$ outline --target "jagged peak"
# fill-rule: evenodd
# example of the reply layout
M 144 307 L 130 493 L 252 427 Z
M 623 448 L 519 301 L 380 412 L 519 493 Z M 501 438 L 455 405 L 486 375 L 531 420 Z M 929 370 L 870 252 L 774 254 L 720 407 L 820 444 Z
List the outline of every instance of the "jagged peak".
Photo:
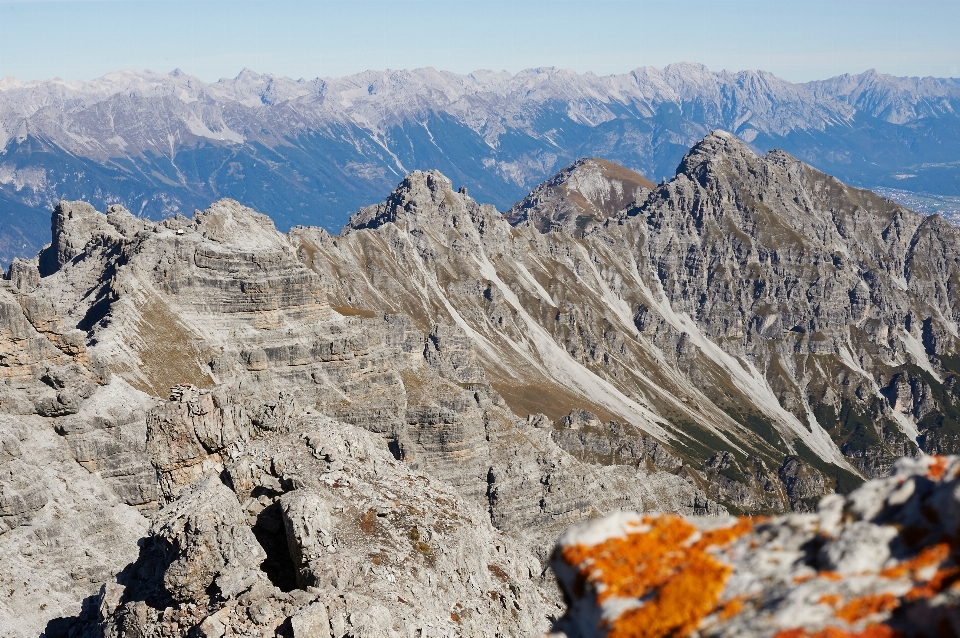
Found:
M 446 216 L 453 210 L 463 210 L 467 205 L 477 205 L 463 187 L 455 191 L 451 180 L 438 170 L 433 169 L 424 171 L 418 170 L 413 171 L 404 177 L 385 202 L 362 208 L 354 214 L 341 233 L 348 233 L 356 230 L 377 228 L 385 224 L 402 220 L 415 221 L 427 217 Z

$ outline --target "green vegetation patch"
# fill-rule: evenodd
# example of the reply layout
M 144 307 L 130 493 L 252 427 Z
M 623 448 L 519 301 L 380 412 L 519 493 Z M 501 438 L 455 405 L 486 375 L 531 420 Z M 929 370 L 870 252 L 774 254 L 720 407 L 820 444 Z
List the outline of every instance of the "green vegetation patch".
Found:
M 826 461 L 821 458 L 815 453 L 801 440 L 797 438 L 794 442 L 796 449 L 795 456 L 821 472 L 828 480 L 833 479 L 835 492 L 847 495 L 866 481 L 854 473 Z
M 729 416 L 765 441 L 775 449 L 786 453 L 786 445 L 782 436 L 773 423 L 769 418 L 762 414 L 753 410 L 742 410 L 734 406 L 727 406 L 723 408 Z
M 730 444 L 705 427 L 693 421 L 676 416 L 670 415 L 668 419 L 678 437 L 676 441 L 677 447 L 682 448 L 677 450 L 686 461 L 695 461 L 694 465 L 698 465 L 718 452 L 730 449 Z M 739 454 L 730 450 L 735 456 Z
M 845 454 L 849 452 L 865 452 L 872 448 L 887 449 L 877 430 L 875 423 L 884 420 L 882 401 L 876 397 L 867 409 L 845 397 L 841 401 L 840 413 L 838 415 L 834 406 L 810 397 L 810 402 L 813 408 L 814 415 L 820 425 L 830 434 L 831 438 Z
M 938 444 L 941 453 L 954 453 L 960 451 L 960 409 L 957 405 L 958 395 L 960 384 L 954 383 L 952 389 L 934 378 L 930 373 L 916 365 L 909 364 L 907 368 L 909 375 L 914 378 L 919 378 L 929 387 L 931 394 L 939 409 L 929 413 L 918 421 L 918 429 L 925 440 L 933 434 Z M 952 442 L 951 444 L 944 448 L 942 444 Z
M 960 355 L 952 354 L 945 354 L 938 356 L 942 367 L 949 372 L 955 375 L 960 375 Z

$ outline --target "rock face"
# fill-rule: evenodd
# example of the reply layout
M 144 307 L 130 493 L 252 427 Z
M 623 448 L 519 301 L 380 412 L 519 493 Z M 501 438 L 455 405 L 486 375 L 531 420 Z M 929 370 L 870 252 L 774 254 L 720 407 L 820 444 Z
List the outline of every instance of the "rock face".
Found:
M 2 538 L 7 568 L 39 591 L 63 589 L 62 595 L 45 594 L 43 606 L 24 613 L 35 591 L 11 599 L 1 621 L 21 636 L 221 635 L 246 631 L 309 635 L 322 625 L 333 635 L 389 635 L 406 627 L 479 635 L 529 635 L 544 630 L 560 599 L 544 571 L 549 545 L 565 526 L 621 507 L 692 514 L 725 511 L 696 485 L 676 474 L 679 464 L 658 440 L 631 427 L 623 463 L 604 466 L 570 453 L 554 439 L 549 418 L 517 416 L 491 385 L 470 333 L 453 322 L 435 322 L 422 331 L 410 317 L 327 303 L 331 283 L 302 263 L 297 244 L 275 230 L 270 220 L 226 199 L 195 215 L 145 223 L 116 206 L 103 215 L 82 203 L 62 202 L 54 212 L 54 240 L 34 262 L 16 262 L 4 284 L 3 407 L 12 419 L 3 423 Z M 40 569 L 56 552 L 36 550 L 37 564 L 17 562 L 31 534 L 48 519 L 66 516 L 81 534 L 95 521 L 105 531 L 75 544 L 84 558 L 61 552 L 78 569 L 71 579 Z M 96 487 L 92 497 L 59 493 L 55 481 L 80 472 Z
M 771 519 L 686 519 L 670 515 L 617 514 L 572 527 L 559 540 L 551 561 L 569 606 L 555 626 L 551 636 L 731 636 L 823 637 L 956 635 L 960 630 L 960 609 L 955 586 L 957 571 L 956 529 L 960 521 L 960 502 L 957 498 L 960 457 L 926 457 L 899 461 L 892 476 L 868 482 L 845 497 L 830 495 L 821 501 L 816 513 L 790 514 Z
M 408 315 L 423 332 L 438 324 L 457 324 L 471 340 L 491 384 L 516 414 L 544 413 L 557 424 L 573 408 L 597 414 L 600 424 L 582 429 L 558 426 L 555 442 L 580 458 L 607 465 L 640 458 L 639 448 L 624 450 L 595 429 L 638 428 L 631 441 L 650 435 L 666 453 L 686 460 L 683 475 L 735 512 L 807 510 L 826 492 L 852 489 L 863 477 L 884 476 L 900 456 L 952 451 L 955 371 L 957 300 L 951 289 L 960 234 L 937 217 L 926 218 L 866 191 L 854 190 L 777 150 L 759 157 L 732 135 L 716 131 L 689 151 L 671 182 L 616 199 L 612 168 L 593 159 L 576 163 L 539 188 L 504 218 L 489 207 L 480 205 L 436 172 L 412 173 L 386 202 L 360 211 L 339 238 L 313 228 L 290 231 L 302 259 L 330 283 L 332 304 Z M 591 221 L 582 228 L 571 222 L 590 211 Z
M 580 237 L 591 228 L 638 201 L 643 201 L 655 185 L 641 175 L 606 160 L 593 158 L 579 160 L 564 169 L 548 181 L 538 186 L 523 200 L 514 205 L 505 215 L 508 221 L 515 226 L 525 222 L 543 232 L 561 229 Z

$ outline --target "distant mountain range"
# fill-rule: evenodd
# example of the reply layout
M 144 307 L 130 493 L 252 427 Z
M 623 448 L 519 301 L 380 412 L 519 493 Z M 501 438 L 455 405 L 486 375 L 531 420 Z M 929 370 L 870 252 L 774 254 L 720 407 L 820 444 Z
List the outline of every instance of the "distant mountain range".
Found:
M 207 83 L 177 70 L 168 74 L 122 71 L 86 82 L 0 80 L 0 262 L 34 253 L 49 237 L 49 208 L 59 199 L 85 199 L 99 207 L 120 202 L 135 213 L 155 218 L 177 212 L 188 214 L 219 197 L 232 197 L 272 216 L 280 230 L 306 223 L 337 231 L 359 207 L 383 199 L 408 171 L 437 168 L 481 199 L 507 210 L 533 187 L 575 159 L 594 156 L 616 162 L 656 181 L 673 174 L 685 151 L 712 129 L 728 129 L 759 152 L 779 148 L 853 185 L 886 189 L 887 196 L 924 202 L 931 211 L 949 209 L 960 195 L 960 79 L 898 78 L 873 71 L 796 85 L 764 71 L 713 72 L 701 65 L 684 63 L 603 77 L 552 68 L 531 69 L 516 74 L 481 71 L 465 75 L 427 69 L 363 73 L 339 79 L 296 80 L 244 70 L 236 78 Z

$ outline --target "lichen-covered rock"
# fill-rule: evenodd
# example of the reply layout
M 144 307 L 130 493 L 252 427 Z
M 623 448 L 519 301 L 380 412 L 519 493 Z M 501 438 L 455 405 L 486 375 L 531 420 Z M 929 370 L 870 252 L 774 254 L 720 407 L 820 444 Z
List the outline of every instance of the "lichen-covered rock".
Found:
M 928 457 L 898 461 L 893 476 L 868 482 L 847 496 L 829 495 L 822 500 L 816 513 L 782 515 L 776 518 L 684 518 L 673 515 L 615 514 L 573 527 L 559 539 L 551 563 L 569 607 L 551 634 L 570 638 L 594 636 L 622 637 L 699 636 L 806 638 L 941 636 L 960 634 L 960 596 L 957 586 L 960 569 L 960 457 Z

